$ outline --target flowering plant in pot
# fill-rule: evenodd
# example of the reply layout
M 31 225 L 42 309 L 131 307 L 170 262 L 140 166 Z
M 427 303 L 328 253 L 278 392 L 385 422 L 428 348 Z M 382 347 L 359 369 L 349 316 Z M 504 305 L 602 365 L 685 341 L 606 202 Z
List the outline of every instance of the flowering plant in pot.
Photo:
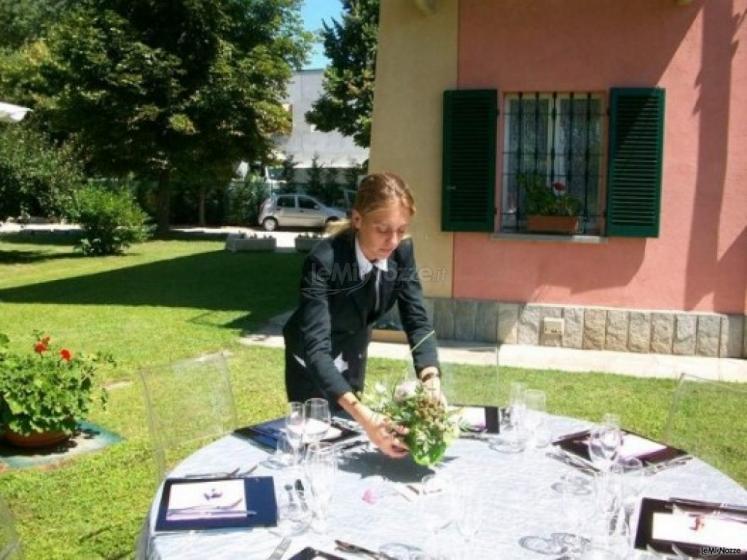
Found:
M 529 230 L 568 233 L 574 233 L 578 227 L 578 221 L 582 206 L 581 200 L 569 193 L 566 185 L 561 181 L 556 181 L 549 185 L 546 181 L 545 177 L 539 174 L 526 174 L 518 177 L 519 186 L 525 190 L 526 198 L 528 222 L 527 226 Z
M 73 434 L 78 422 L 86 418 L 92 405 L 97 401 L 104 407 L 108 397 L 106 390 L 96 384 L 96 371 L 99 365 L 113 362 L 111 357 L 99 354 L 90 355 L 74 352 L 68 348 L 53 346 L 50 337 L 35 331 L 35 341 L 29 354 L 17 354 L 9 351 L 7 336 L 0 334 L 0 421 L 4 427 L 6 440 L 16 445 L 31 447 L 51 445 L 65 440 Z

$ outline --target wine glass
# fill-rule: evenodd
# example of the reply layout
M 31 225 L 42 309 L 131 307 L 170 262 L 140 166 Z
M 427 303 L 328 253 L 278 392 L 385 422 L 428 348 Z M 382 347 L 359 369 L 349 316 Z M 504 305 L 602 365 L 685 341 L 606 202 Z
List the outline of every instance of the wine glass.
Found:
M 439 532 L 453 521 L 455 508 L 454 481 L 445 473 L 428 474 L 421 479 L 420 492 L 418 502 L 420 518 L 430 534 L 426 548 L 429 553 L 428 557 L 441 557 L 440 551 L 436 550 L 441 542 L 437 538 Z
M 591 483 L 585 483 L 574 473 L 566 473 L 561 479 L 561 483 L 557 486 L 561 493 L 561 509 L 563 518 L 567 525 L 568 532 L 556 534 L 557 539 L 566 549 L 566 554 L 571 558 L 579 558 L 587 546 L 589 540 L 582 535 L 587 529 L 587 524 L 595 516 L 594 500 L 595 496 L 594 489 Z
M 613 463 L 617 460 L 622 444 L 623 435 L 620 428 L 619 419 L 616 415 L 606 414 L 603 420 L 603 424 L 591 431 L 588 445 L 590 458 L 595 467 L 602 471 L 609 471 Z
M 304 470 L 310 489 L 310 496 L 314 513 L 312 528 L 319 533 L 325 533 L 327 529 L 327 513 L 333 492 L 337 469 L 337 463 L 336 450 L 333 444 L 320 442 L 310 444 L 307 448 L 304 463 Z
M 286 422 L 286 430 L 287 438 L 293 450 L 294 456 L 293 464 L 295 464 L 299 455 L 303 440 L 305 420 L 303 403 L 294 401 L 289 403 L 285 420 Z
M 456 518 L 458 532 L 464 537 L 464 548 L 467 553 L 471 552 L 470 548 L 473 540 L 480 529 L 482 525 L 485 513 L 485 490 L 478 482 L 467 482 L 460 484 L 460 493 Z
M 546 420 L 546 395 L 543 391 L 531 389 L 525 392 L 524 398 L 525 402 L 524 421 L 524 427 L 533 445 L 538 448 L 544 447 L 549 444 L 549 435 L 545 426 Z
M 329 429 L 331 424 L 331 416 L 328 402 L 324 399 L 320 398 L 312 398 L 305 401 L 304 405 L 303 426 L 304 440 L 308 443 L 315 443 L 320 441 Z

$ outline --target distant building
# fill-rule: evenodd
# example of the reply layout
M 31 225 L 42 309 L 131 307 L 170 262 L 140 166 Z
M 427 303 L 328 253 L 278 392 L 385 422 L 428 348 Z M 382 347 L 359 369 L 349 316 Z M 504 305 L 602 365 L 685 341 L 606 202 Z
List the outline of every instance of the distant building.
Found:
M 292 117 L 292 127 L 289 135 L 276 137 L 276 152 L 281 159 L 292 157 L 295 164 L 294 183 L 305 184 L 308 179 L 308 170 L 312 165 L 312 160 L 316 155 L 318 164 L 327 169 L 337 169 L 337 181 L 343 183 L 343 170 L 360 165 L 368 159 L 369 150 L 355 144 L 352 137 L 348 137 L 336 132 L 324 132 L 317 130 L 315 126 L 306 122 L 305 115 L 311 108 L 313 103 L 322 96 L 323 69 L 307 69 L 295 73 L 288 86 L 287 107 Z M 273 185 L 278 183 L 280 168 L 265 169 L 265 176 Z M 243 163 L 239 166 L 238 174 L 243 177 L 248 169 L 248 165 Z

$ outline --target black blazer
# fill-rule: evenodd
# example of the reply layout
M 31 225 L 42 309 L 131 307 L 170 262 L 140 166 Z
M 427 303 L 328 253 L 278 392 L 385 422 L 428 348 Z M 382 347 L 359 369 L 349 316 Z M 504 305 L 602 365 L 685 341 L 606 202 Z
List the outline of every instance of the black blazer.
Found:
M 417 373 L 427 366 L 438 366 L 436 340 L 422 300 L 422 290 L 417 273 L 411 239 L 403 240 L 387 261 L 388 270 L 379 272 L 379 311 L 372 313 L 357 263 L 353 231 L 346 231 L 318 242 L 304 262 L 301 283 L 299 305 L 283 328 L 286 352 L 285 359 L 286 390 L 289 401 L 303 401 L 312 397 L 323 397 L 334 403 L 343 393 L 363 390 L 368 345 L 373 323 L 396 303 L 411 349 L 427 336 L 412 355 Z

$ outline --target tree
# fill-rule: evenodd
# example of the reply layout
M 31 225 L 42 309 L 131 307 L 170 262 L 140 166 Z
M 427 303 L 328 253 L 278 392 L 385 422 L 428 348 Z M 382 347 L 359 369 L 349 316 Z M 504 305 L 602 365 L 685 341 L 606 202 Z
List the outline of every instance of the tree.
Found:
M 343 0 L 343 12 L 342 23 L 334 19 L 330 25 L 324 22 L 322 32 L 325 54 L 330 60 L 330 66 L 325 70 L 323 82 L 324 94 L 312 105 L 312 109 L 306 113 L 306 120 L 324 132 L 335 130 L 347 136 L 352 136 L 359 146 L 368 147 L 370 143 L 371 113 L 372 113 L 379 12 L 379 0 Z
M 0 37 L 0 48 L 17 49 L 25 43 L 32 41 L 42 36 L 45 29 L 63 12 L 70 0 L 0 0 L 0 26 L 2 30 Z
M 324 168 L 324 165 L 319 163 L 319 156 L 316 152 L 312 158 L 311 165 L 307 171 L 307 178 L 305 186 L 305 192 L 312 196 L 321 198 L 323 191 L 323 183 L 322 176 Z
M 54 134 L 75 136 L 91 171 L 105 176 L 123 176 L 129 173 L 158 182 L 158 232 L 168 229 L 172 179 L 198 174 L 209 166 L 212 174 L 229 176 L 236 161 L 260 161 L 266 159 L 271 148 L 271 135 L 286 130 L 289 118 L 282 104 L 292 71 L 303 63 L 311 40 L 302 29 L 297 0 L 83 0 L 70 7 L 45 35 L 46 55 L 38 67 L 44 79 L 32 85 L 37 117 L 47 120 Z
M 69 145 L 59 148 L 53 145 L 46 136 L 27 127 L 23 125 L 0 125 L 0 219 L 23 214 L 41 215 L 60 218 L 67 215 L 73 191 L 82 185 L 85 181 L 82 170 Z

